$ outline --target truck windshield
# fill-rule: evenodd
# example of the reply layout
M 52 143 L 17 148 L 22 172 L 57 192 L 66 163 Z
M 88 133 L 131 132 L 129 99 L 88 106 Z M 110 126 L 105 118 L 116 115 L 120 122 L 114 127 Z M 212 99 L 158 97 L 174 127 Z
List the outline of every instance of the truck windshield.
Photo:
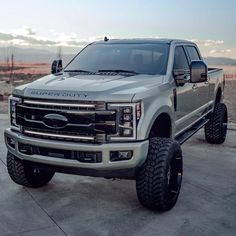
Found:
M 69 63 L 65 69 L 65 71 L 72 71 L 77 72 L 84 71 L 94 73 L 108 72 L 121 73 L 148 74 L 154 75 L 155 74 L 166 74 L 167 64 L 169 49 L 169 45 L 164 43 L 150 44 L 129 43 L 125 44 L 106 43 L 102 44 L 93 44 L 88 46 L 84 49 Z

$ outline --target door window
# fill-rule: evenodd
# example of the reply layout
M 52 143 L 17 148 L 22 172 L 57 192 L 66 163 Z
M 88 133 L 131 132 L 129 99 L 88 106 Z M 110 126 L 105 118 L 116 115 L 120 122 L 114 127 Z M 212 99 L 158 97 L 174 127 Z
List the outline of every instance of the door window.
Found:
M 178 48 L 177 46 L 175 50 L 174 61 L 174 69 L 179 70 L 189 70 L 189 66 L 187 58 L 184 50 L 182 46 L 178 46 Z
M 196 48 L 192 46 L 187 46 L 186 48 L 191 61 L 196 60 L 201 60 L 201 59 L 198 52 Z

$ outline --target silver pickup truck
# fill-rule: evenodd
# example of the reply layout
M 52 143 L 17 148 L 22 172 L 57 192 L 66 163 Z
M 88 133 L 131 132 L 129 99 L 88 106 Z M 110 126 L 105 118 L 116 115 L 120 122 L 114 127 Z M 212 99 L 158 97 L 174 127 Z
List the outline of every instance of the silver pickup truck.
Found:
M 183 159 L 180 145 L 204 126 L 207 143 L 219 144 L 225 141 L 227 130 L 227 108 L 222 102 L 225 83 L 222 69 L 208 69 L 195 43 L 183 40 L 153 39 L 113 40 L 106 40 L 92 43 L 83 49 L 68 65 L 62 68 L 62 60 L 55 60 L 52 65 L 52 74 L 44 77 L 32 83 L 17 87 L 9 99 L 10 127 L 5 130 L 5 142 L 8 149 L 7 160 L 7 166 L 10 177 L 18 184 L 35 188 L 46 185 L 52 178 L 55 172 L 59 172 L 98 177 L 132 179 L 136 180 L 136 187 L 138 199 L 142 205 L 148 208 L 163 211 L 169 210 L 175 205 L 180 191 L 183 169 Z

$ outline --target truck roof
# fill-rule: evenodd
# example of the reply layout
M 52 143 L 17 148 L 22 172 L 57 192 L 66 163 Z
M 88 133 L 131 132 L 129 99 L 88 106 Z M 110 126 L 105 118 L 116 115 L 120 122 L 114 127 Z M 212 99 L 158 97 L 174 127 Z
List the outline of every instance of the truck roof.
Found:
M 131 44 L 135 43 L 142 44 L 146 43 L 150 44 L 161 43 L 165 44 L 176 43 L 192 43 L 193 45 L 193 42 L 187 40 L 171 39 L 147 38 L 139 38 L 135 39 L 109 39 L 108 41 L 104 41 L 104 40 L 94 42 L 93 44 L 105 44 L 103 43 L 110 44 Z

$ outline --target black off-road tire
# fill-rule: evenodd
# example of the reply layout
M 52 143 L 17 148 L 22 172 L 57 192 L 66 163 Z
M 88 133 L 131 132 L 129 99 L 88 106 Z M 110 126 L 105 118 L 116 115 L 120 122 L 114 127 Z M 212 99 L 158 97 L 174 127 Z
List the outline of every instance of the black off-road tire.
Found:
M 38 188 L 48 184 L 48 183 L 52 178 L 54 176 L 55 172 L 48 171 L 44 170 L 41 170 L 35 167 L 33 167 L 31 163 L 25 162 L 22 161 L 9 152 L 7 154 L 7 166 L 8 172 L 11 178 L 15 183 L 28 187 L 34 188 Z
M 213 144 L 221 144 L 225 141 L 227 133 L 227 127 L 228 117 L 227 108 L 225 104 L 223 103 L 217 103 L 214 110 L 210 116 L 210 120 L 209 121 L 205 126 L 205 137 L 207 142 Z
M 181 148 L 178 142 L 169 138 L 151 138 L 149 144 L 149 148 L 147 157 L 146 161 L 141 168 L 137 175 L 136 180 L 136 189 L 138 198 L 140 202 L 143 206 L 153 210 L 164 211 L 170 210 L 176 203 L 177 201 L 181 186 L 183 170 L 183 161 Z

